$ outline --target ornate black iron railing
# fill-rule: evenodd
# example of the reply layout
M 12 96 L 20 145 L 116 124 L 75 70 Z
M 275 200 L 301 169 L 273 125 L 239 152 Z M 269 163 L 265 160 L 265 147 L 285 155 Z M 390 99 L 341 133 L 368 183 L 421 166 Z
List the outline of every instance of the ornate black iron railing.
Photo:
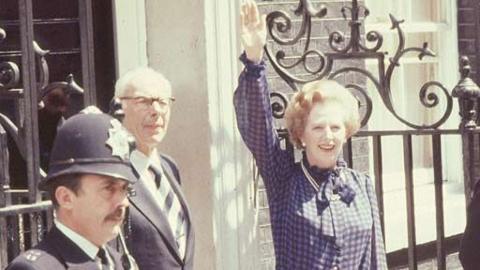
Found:
M 413 129 L 428 129 L 437 128 L 443 124 L 451 114 L 453 102 L 448 90 L 438 81 L 428 81 L 419 90 L 419 99 L 424 108 L 435 108 L 439 103 L 439 96 L 433 89 L 440 89 L 446 100 L 446 105 L 437 119 L 430 123 L 413 123 L 401 116 L 395 109 L 392 97 L 392 90 L 391 82 L 394 70 L 400 65 L 400 59 L 408 53 L 418 53 L 418 58 L 422 59 L 426 56 L 435 56 L 426 42 L 420 47 L 411 47 L 405 48 L 405 35 L 401 27 L 402 20 L 398 20 L 390 14 L 392 29 L 397 31 L 399 41 L 395 52 L 390 59 L 388 66 L 385 66 L 385 52 L 380 51 L 383 43 L 383 37 L 381 33 L 374 30 L 366 33 L 365 40 L 374 44 L 368 47 L 361 36 L 363 19 L 370 14 L 369 9 L 363 5 L 359 5 L 358 0 L 352 0 L 351 5 L 342 7 L 341 14 L 348 23 L 350 29 L 349 38 L 341 31 L 336 30 L 329 33 L 329 44 L 330 52 L 323 52 L 317 49 L 311 49 L 310 44 L 312 29 L 312 19 L 325 17 L 328 9 L 322 4 L 318 9 L 308 0 L 300 0 L 294 14 L 302 18 L 300 29 L 290 37 L 286 37 L 292 30 L 292 19 L 285 11 L 275 11 L 267 14 L 267 26 L 271 37 L 276 44 L 284 46 L 292 46 L 298 44 L 301 38 L 306 40 L 302 50 L 302 54 L 292 63 L 287 63 L 285 51 L 281 49 L 275 52 L 267 45 L 265 49 L 266 54 L 276 72 L 295 92 L 300 84 L 324 78 L 334 78 L 346 73 L 355 73 L 363 76 L 372 82 L 381 97 L 383 103 L 390 113 L 402 123 Z M 332 70 L 335 60 L 353 59 L 360 60 L 373 59 L 377 61 L 378 67 L 378 78 L 365 68 L 353 67 L 348 67 Z M 365 101 L 366 111 L 363 116 L 362 126 L 368 122 L 372 109 L 372 102 L 364 86 L 350 82 L 347 87 L 357 90 Z M 288 71 L 299 66 L 303 67 L 303 71 L 310 76 L 306 80 Z M 282 112 L 285 108 L 286 102 L 281 102 L 274 105 L 278 116 L 283 116 Z
M 41 239 L 43 234 L 52 223 L 51 203 L 43 199 L 37 188 L 37 183 L 45 174 L 41 167 L 41 148 L 39 131 L 44 123 L 40 119 L 49 118 L 50 114 L 40 114 L 41 109 L 49 106 L 48 102 L 60 107 L 69 104 L 68 100 L 71 94 L 83 94 L 83 104 L 87 105 L 96 103 L 94 67 L 92 4 L 91 0 L 78 0 L 78 6 L 70 9 L 78 11 L 78 18 L 72 21 L 78 24 L 79 48 L 71 48 L 77 45 L 70 42 L 67 49 L 78 55 L 80 68 L 72 72 L 81 73 L 85 90 L 76 83 L 72 75 L 68 75 L 64 81 L 49 82 L 51 78 L 59 75 L 50 72 L 61 69 L 56 67 L 49 70 L 48 56 L 50 52 L 41 48 L 41 44 L 35 42 L 34 37 L 41 37 L 35 26 L 59 22 L 54 20 L 33 18 L 35 1 L 29 0 L 19 0 L 5 3 L 13 11 L 7 14 L 14 19 L 0 18 L 0 102 L 8 105 L 0 107 L 0 227 L 5 229 L 0 229 L 0 268 L 5 268 L 9 261 L 24 250 L 34 245 Z M 20 155 L 23 177 L 12 177 L 11 161 L 13 156 Z M 23 186 L 15 189 L 11 184 L 21 182 Z M 58 64 L 72 67 L 57 59 Z M 66 97 L 66 103 L 58 99 Z M 11 149 L 12 143 L 16 148 Z M 50 40 L 48 37 L 42 41 Z

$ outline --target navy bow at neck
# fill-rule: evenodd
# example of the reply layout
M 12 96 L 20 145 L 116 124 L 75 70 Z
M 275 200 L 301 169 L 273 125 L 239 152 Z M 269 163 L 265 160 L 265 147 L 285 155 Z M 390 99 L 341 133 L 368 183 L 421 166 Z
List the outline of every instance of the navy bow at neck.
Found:
M 330 205 L 331 197 L 335 196 L 339 196 L 340 200 L 349 206 L 354 199 L 356 194 L 352 187 L 347 184 L 347 179 L 343 179 L 341 171 L 345 169 L 347 164 L 344 160 L 338 158 L 335 168 L 331 169 L 321 169 L 316 166 L 311 166 L 309 163 L 304 153 L 303 161 L 308 172 L 320 187 L 320 191 L 317 195 L 317 202 L 319 211 L 321 212 Z M 329 198 L 326 194 L 326 185 L 332 185 L 332 191 L 333 195 Z M 322 183 L 326 181 L 328 182 L 323 185 L 322 187 Z

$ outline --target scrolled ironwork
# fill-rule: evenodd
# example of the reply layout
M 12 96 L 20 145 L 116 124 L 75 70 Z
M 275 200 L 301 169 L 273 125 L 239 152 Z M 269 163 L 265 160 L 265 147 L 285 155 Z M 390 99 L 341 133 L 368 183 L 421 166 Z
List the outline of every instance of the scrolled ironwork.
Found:
M 42 88 L 40 92 L 40 97 L 42 98 L 46 96 L 50 92 L 56 89 L 60 89 L 66 93 L 67 94 L 82 94 L 84 93 L 84 89 L 79 86 L 76 82 L 74 78 L 73 74 L 69 74 L 66 79 L 66 81 L 61 81 L 49 83 L 46 87 Z
M 371 31 L 369 31 L 366 35 L 366 40 L 370 42 L 376 42 L 374 46 L 373 44 L 373 47 L 368 47 L 361 44 L 358 45 L 365 51 L 368 52 L 376 52 L 380 49 L 383 44 L 383 37 L 380 32 L 373 30 Z
M 365 101 L 364 105 L 361 101 L 363 99 L 356 98 L 359 102 L 359 106 L 360 108 L 364 106 L 365 106 L 365 112 L 360 122 L 362 127 L 366 125 L 371 116 L 372 113 L 373 103 L 365 88 L 357 84 L 347 84 L 344 86 L 348 89 L 354 89 L 360 93 L 362 97 Z M 356 96 L 358 95 L 353 94 Z
M 347 52 L 351 47 L 351 43 L 349 44 L 343 45 L 343 48 L 341 45 L 345 43 L 346 40 L 345 35 L 343 32 L 339 31 L 333 31 L 329 36 L 329 45 L 332 50 L 336 52 Z
M 12 138 L 15 143 L 17 146 L 21 155 L 25 160 L 26 157 L 26 151 L 22 136 L 19 135 L 19 130 L 17 126 L 5 115 L 1 113 L 0 114 L 0 124 Z
M 0 28 L 0 42 L 2 42 L 6 37 L 6 33 L 4 29 Z
M 305 52 L 302 56 L 292 64 L 288 65 L 288 64 L 281 62 L 285 60 L 285 53 L 286 52 L 282 51 L 277 52 L 276 57 L 278 64 L 282 67 L 286 69 L 289 69 L 294 67 L 300 64 L 302 64 L 304 68 L 309 74 L 314 75 L 320 72 L 325 68 L 326 62 L 326 58 L 324 54 L 320 51 L 318 50 L 310 50 Z M 319 60 L 318 67 L 311 67 L 308 63 L 308 58 L 318 58 Z
M 391 82 L 395 68 L 399 66 L 402 58 L 407 54 L 417 53 L 420 60 L 427 56 L 435 57 L 435 53 L 431 50 L 426 42 L 421 47 L 410 47 L 406 48 L 405 35 L 401 27 L 403 20 L 398 20 L 390 13 L 391 29 L 396 31 L 398 38 L 398 43 L 387 67 L 385 67 L 384 59 L 387 52 L 380 52 L 384 38 L 379 31 L 373 30 L 366 33 L 365 38 L 367 42 L 362 42 L 361 31 L 362 20 L 360 15 L 367 17 L 371 13 L 365 5 L 359 5 L 358 0 L 352 0 L 351 5 L 342 7 L 341 12 L 344 18 L 349 21 L 350 33 L 349 37 L 341 31 L 335 30 L 329 33 L 328 45 L 333 52 L 325 53 L 321 51 L 309 49 L 312 27 L 312 15 L 319 14 L 305 8 L 313 6 L 309 0 L 299 0 L 299 5 L 294 14 L 303 17 L 301 28 L 293 38 L 287 39 L 272 35 L 275 26 L 277 32 L 288 33 L 292 28 L 292 20 L 284 11 L 275 11 L 267 15 L 267 23 L 273 41 L 281 45 L 296 45 L 302 37 L 306 39 L 301 56 L 290 57 L 289 62 L 284 50 L 280 50 L 275 54 L 270 46 L 265 46 L 265 52 L 275 70 L 279 75 L 294 91 L 298 91 L 298 85 L 326 77 L 334 78 L 343 73 L 356 72 L 370 80 L 380 95 L 383 103 L 389 112 L 402 123 L 409 127 L 416 129 L 427 129 L 438 128 L 448 119 L 452 110 L 452 99 L 446 88 L 438 81 L 429 81 L 422 85 L 419 91 L 420 104 L 426 109 L 437 108 L 440 103 L 440 95 L 445 96 L 446 104 L 435 121 L 427 123 L 412 123 L 398 113 L 393 104 Z M 378 62 L 378 78 L 364 68 L 350 67 L 332 71 L 333 66 L 336 61 L 352 58 L 357 60 L 374 59 Z M 356 89 L 365 100 L 366 111 L 361 125 L 365 125 L 372 113 L 371 99 L 363 87 L 353 84 L 349 84 L 350 88 Z M 303 64 L 303 70 L 307 73 L 305 78 L 292 74 L 290 70 Z M 317 62 L 315 68 L 307 62 L 308 60 Z M 440 92 L 434 92 L 434 89 L 440 89 Z M 327 14 L 325 10 L 322 14 Z
M 266 20 L 268 28 L 269 33 L 273 40 L 277 43 L 281 45 L 292 45 L 296 43 L 305 35 L 307 28 L 310 23 L 307 17 L 309 17 L 308 15 L 303 18 L 301 27 L 298 33 L 292 38 L 288 39 L 280 37 L 276 32 L 283 34 L 289 33 L 292 29 L 292 21 L 290 17 L 286 12 L 282 11 L 275 11 L 268 14 Z
M 17 64 L 13 62 L 7 61 L 5 62 L 1 62 L 0 65 L 0 90 L 7 90 L 12 88 L 18 85 L 20 77 L 20 70 Z
M 363 104 L 360 104 L 360 106 L 365 106 L 365 112 L 361 120 L 361 125 L 362 127 L 366 125 L 371 116 L 373 107 L 373 103 L 371 98 L 364 87 L 354 83 L 350 83 L 345 85 L 346 88 L 354 89 L 360 93 L 362 98 L 367 103 Z M 352 67 L 346 67 L 348 68 L 343 68 L 336 71 L 330 74 L 328 78 L 330 79 L 334 79 L 342 74 L 351 73 L 357 73 L 365 77 L 371 81 L 377 89 L 381 88 L 380 84 L 376 78 L 368 71 L 360 68 Z
M 277 119 L 282 119 L 285 113 L 288 103 L 288 99 L 285 94 L 278 92 L 271 92 L 270 95 L 271 99 L 271 103 L 272 113 L 273 117 Z
M 44 50 L 40 47 L 36 41 L 33 41 L 33 47 L 35 54 L 38 67 L 40 80 L 39 81 L 38 85 L 38 89 L 42 89 L 42 88 L 46 87 L 49 81 L 49 71 L 48 64 L 45 58 L 45 57 L 49 52 L 49 50 Z

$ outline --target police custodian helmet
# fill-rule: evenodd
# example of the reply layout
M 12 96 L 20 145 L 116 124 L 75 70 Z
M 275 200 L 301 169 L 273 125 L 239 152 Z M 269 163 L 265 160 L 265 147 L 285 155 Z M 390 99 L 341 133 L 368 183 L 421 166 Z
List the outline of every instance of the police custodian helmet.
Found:
M 47 177 L 40 182 L 39 188 L 43 190 L 47 188 L 49 181 L 59 176 L 69 174 L 95 174 L 108 176 L 125 180 L 132 183 L 136 182 L 136 178 L 133 172 L 129 160 L 131 137 L 119 121 L 106 114 L 102 113 L 94 107 L 88 107 L 85 113 L 81 113 L 71 117 L 58 129 L 50 157 L 50 163 Z

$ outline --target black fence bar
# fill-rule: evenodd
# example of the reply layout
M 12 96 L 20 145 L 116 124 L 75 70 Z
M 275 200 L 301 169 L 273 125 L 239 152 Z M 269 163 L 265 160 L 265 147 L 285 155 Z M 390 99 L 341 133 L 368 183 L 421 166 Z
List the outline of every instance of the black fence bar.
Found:
M 53 216 L 52 205 L 50 201 L 44 201 L 32 204 L 26 204 L 10 205 L 6 207 L 0 208 L 0 269 L 3 269 L 7 266 L 8 262 L 23 251 L 38 243 L 49 228 L 53 221 Z
M 4 218 L 0 217 L 0 264 L 0 268 L 3 269 L 8 263 L 8 232 L 6 220 Z
M 408 249 L 400 249 L 387 254 L 387 258 L 389 265 L 393 269 L 403 269 L 407 266 L 408 256 Z M 436 241 L 426 243 L 418 244 L 416 247 L 417 257 L 418 261 L 426 261 L 430 260 L 436 256 Z M 448 254 L 458 252 L 459 248 L 460 241 L 463 234 L 455 234 L 457 235 L 450 236 L 445 239 L 445 253 Z M 429 269 L 435 269 L 433 268 L 426 268 Z
M 7 135 L 6 131 L 0 123 L 0 208 L 7 205 L 7 194 L 5 193 L 5 189 L 8 189 L 9 183 L 9 167 L 8 169 L 9 161 L 7 139 Z
M 437 266 L 439 270 L 446 270 L 445 238 L 444 225 L 444 218 L 443 195 L 443 185 L 442 160 L 441 141 L 441 137 L 438 133 L 432 136 L 432 144 L 433 166 L 434 177 L 435 197 L 436 225 L 436 233 L 437 239 L 436 243 L 437 255 Z
M 415 221 L 414 195 L 413 176 L 413 168 L 412 145 L 412 135 L 403 135 L 404 164 L 404 168 L 406 189 L 407 220 L 408 236 L 408 265 L 410 270 L 417 270 L 416 242 Z
M 39 170 L 40 166 L 39 157 L 39 152 L 37 110 L 38 107 L 36 74 L 35 67 L 32 63 L 35 63 L 35 58 L 33 44 L 33 40 L 34 36 L 33 27 L 32 0 L 19 0 L 19 8 L 20 30 L 22 53 L 22 72 L 24 92 L 24 129 L 26 154 L 27 175 L 28 179 L 29 197 L 29 202 L 32 203 L 39 201 L 40 197 L 37 191 L 37 183 L 40 178 Z
M 453 135 L 457 134 L 459 135 L 463 133 L 457 129 L 443 129 L 421 130 L 416 130 L 410 129 L 408 130 L 362 130 L 358 132 L 353 136 L 357 137 L 361 137 L 378 135 L 385 136 L 394 136 L 410 134 L 411 135 L 429 135 L 438 134 Z M 480 128 L 468 130 L 469 133 L 476 134 L 480 134 Z
M 346 143 L 343 147 L 342 151 L 344 160 L 347 162 L 348 166 L 353 168 L 353 159 L 352 142 L 352 138 L 349 138 Z
M 383 187 L 383 168 L 382 155 L 381 136 L 376 135 L 372 136 L 373 148 L 373 162 L 375 181 L 375 188 L 378 204 L 379 213 L 381 224 L 382 229 L 382 233 L 384 236 L 384 242 L 385 240 L 385 223 L 384 210 Z
M 462 146 L 464 147 L 464 160 L 463 164 L 464 174 L 464 189 L 466 205 L 467 207 L 470 203 L 471 194 L 475 176 L 474 169 L 474 141 L 474 133 L 469 132 L 469 133 L 462 136 L 462 142 L 463 140 Z M 465 151 L 466 147 L 467 151 Z
M 97 103 L 96 99 L 95 70 L 94 55 L 93 21 L 92 4 L 92 0 L 78 0 L 79 14 L 79 20 L 81 46 L 82 78 L 83 87 L 85 91 L 84 94 L 84 103 L 85 107 L 89 105 L 93 105 Z

